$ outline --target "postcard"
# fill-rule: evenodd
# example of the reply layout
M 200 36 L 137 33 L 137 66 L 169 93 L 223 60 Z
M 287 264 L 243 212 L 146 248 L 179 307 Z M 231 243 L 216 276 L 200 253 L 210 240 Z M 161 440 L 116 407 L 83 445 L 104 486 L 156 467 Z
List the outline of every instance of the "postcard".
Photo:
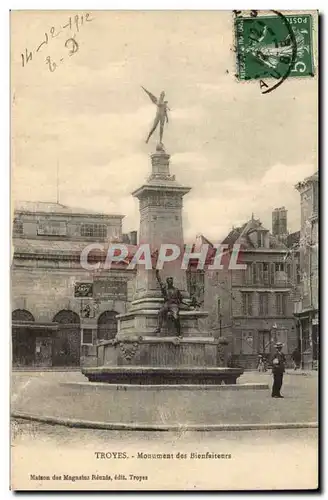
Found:
M 12 210 L 11 313 L 11 489 L 15 491 L 167 491 L 316 490 L 318 486 L 318 381 L 320 350 L 318 290 L 319 198 L 318 145 L 318 11 L 239 10 L 229 11 L 106 11 L 94 10 L 11 10 L 11 206 Z

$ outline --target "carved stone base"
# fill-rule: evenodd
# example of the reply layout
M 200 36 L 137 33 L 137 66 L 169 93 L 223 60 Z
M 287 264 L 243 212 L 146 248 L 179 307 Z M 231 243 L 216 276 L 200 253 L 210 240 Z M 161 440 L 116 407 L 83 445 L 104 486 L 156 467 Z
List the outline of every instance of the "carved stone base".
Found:
M 102 382 L 110 384 L 126 384 L 149 385 L 182 385 L 186 384 L 199 385 L 219 385 L 223 384 L 232 385 L 236 384 L 237 378 L 243 373 L 243 369 L 235 368 L 217 368 L 185 367 L 181 368 L 163 367 L 116 367 L 102 366 L 104 367 L 84 368 L 82 372 L 90 382 Z
M 224 366 L 224 361 L 222 358 L 218 342 L 212 337 L 203 338 L 201 337 L 153 337 L 121 336 L 112 341 L 106 341 L 98 346 L 98 358 L 97 362 L 98 366 L 109 366 L 132 365 L 151 366 L 155 367 L 160 366 L 202 366 Z
M 122 336 L 135 336 L 136 332 L 140 332 L 140 335 L 145 336 L 158 336 L 155 332 L 158 324 L 158 309 L 137 309 L 117 316 L 118 322 L 118 337 Z M 194 310 L 188 310 L 186 311 L 180 310 L 180 318 L 181 330 L 184 337 L 196 336 L 205 337 L 209 336 L 201 327 L 201 321 L 206 319 L 208 315 L 207 312 Z M 161 332 L 161 336 L 169 335 L 170 336 L 176 335 L 175 329 L 172 321 L 168 317 L 168 321 L 163 325 L 163 329 Z

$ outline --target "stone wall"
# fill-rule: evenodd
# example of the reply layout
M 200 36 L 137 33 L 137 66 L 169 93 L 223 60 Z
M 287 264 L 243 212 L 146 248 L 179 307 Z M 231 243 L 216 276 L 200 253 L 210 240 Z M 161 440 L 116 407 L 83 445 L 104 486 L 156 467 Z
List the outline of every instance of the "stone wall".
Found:
M 27 310 L 33 314 L 35 321 L 42 322 L 52 322 L 55 315 L 60 311 L 64 309 L 68 309 L 80 315 L 81 309 L 81 299 L 74 299 L 74 286 L 77 281 L 93 281 L 93 275 L 82 269 L 67 268 L 55 269 L 47 267 L 42 268 L 36 267 L 16 267 L 15 263 L 11 273 L 12 281 L 12 299 L 11 303 L 12 311 L 16 309 L 22 309 Z M 119 313 L 125 312 L 127 308 L 127 304 L 130 298 L 127 296 L 126 300 L 104 300 L 99 305 L 98 316 L 106 310 L 115 310 Z M 111 277 L 117 276 L 121 277 L 125 275 L 127 280 L 131 279 L 131 273 L 122 271 L 111 275 Z

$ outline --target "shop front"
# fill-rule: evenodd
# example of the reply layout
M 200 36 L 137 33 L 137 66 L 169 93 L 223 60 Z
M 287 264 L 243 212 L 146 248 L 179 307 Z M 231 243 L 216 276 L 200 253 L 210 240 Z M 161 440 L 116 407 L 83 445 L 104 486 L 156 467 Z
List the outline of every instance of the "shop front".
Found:
M 53 337 L 56 333 L 58 326 L 52 323 L 40 323 L 24 321 L 13 321 L 12 326 L 12 365 L 15 367 L 52 367 L 52 349 Z
M 318 310 L 310 310 L 306 311 L 303 311 L 297 315 L 299 321 L 298 325 L 299 331 L 299 340 L 300 338 L 299 346 L 302 358 L 301 367 L 306 370 L 318 369 L 319 357 L 319 314 Z

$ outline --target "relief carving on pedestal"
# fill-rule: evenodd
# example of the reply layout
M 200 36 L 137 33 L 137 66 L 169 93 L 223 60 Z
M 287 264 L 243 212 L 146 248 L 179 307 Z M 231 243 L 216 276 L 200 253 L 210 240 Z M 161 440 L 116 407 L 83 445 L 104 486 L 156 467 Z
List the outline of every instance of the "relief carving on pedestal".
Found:
M 140 209 L 141 211 L 147 207 L 151 206 L 152 207 L 177 208 L 182 208 L 182 196 L 173 195 L 171 196 L 164 193 L 155 192 L 146 196 L 140 200 Z
M 119 345 L 121 351 L 124 358 L 128 361 L 130 361 L 135 355 L 138 349 L 139 345 L 139 343 L 137 342 L 130 343 L 126 342 L 120 342 Z

